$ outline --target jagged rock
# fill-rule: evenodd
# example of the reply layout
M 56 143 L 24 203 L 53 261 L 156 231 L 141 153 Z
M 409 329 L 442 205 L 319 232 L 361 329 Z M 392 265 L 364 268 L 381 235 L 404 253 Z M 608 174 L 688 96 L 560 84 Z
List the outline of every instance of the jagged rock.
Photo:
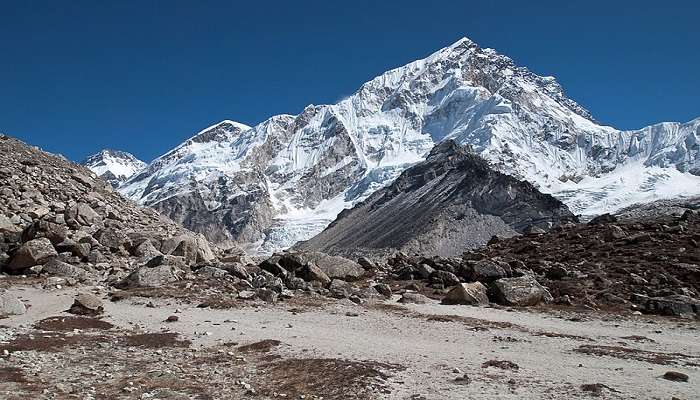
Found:
M 386 284 L 380 283 L 373 286 L 376 291 L 383 296 L 387 298 L 391 298 L 392 294 L 392 291 L 390 286 Z
M 82 315 L 87 315 L 94 316 L 102 314 L 104 312 L 104 308 L 102 300 L 96 296 L 91 294 L 85 293 L 79 293 L 76 297 L 73 303 L 68 312 L 75 314 Z
M 279 264 L 270 260 L 265 260 L 258 266 L 262 269 L 271 273 L 276 276 L 280 276 L 285 277 L 288 275 L 288 271 Z
M 151 258 L 162 255 L 162 254 L 155 246 L 152 241 L 148 240 L 144 240 L 143 242 L 138 245 L 134 247 L 132 251 L 134 256 L 146 258 Z
M 35 265 L 39 265 L 58 255 L 50 240 L 46 238 L 41 238 L 27 241 L 15 252 L 6 268 L 12 272 L 17 272 Z
M 289 270 L 294 270 L 312 263 L 322 270 L 330 279 L 340 279 L 350 281 L 360 279 L 365 273 L 364 268 L 359 264 L 351 260 L 337 256 L 332 256 L 319 252 L 298 252 L 284 255 L 279 261 L 281 265 Z
M 468 278 L 473 281 L 477 281 L 485 283 L 489 283 L 508 276 L 508 271 L 501 265 L 491 260 L 481 260 L 470 264 L 471 270 L 471 276 Z
M 328 289 L 332 297 L 339 298 L 347 298 L 351 296 L 353 291 L 353 286 L 349 283 L 343 280 L 339 279 L 334 279 L 329 283 Z
M 118 285 L 120 288 L 141 287 L 159 287 L 176 281 L 180 279 L 182 275 L 182 271 L 175 266 L 167 265 L 158 265 L 160 266 L 150 267 L 144 266 L 137 269 L 130 274 Z
M 500 304 L 515 306 L 529 306 L 536 305 L 542 302 L 551 302 L 553 299 L 548 290 L 538 283 L 534 277 L 525 274 L 524 276 L 512 278 L 504 278 L 494 281 L 491 287 L 493 291 L 493 296 L 492 300 Z
M 674 295 L 663 297 L 650 297 L 638 294 L 633 294 L 630 299 L 634 303 L 639 304 L 645 313 L 673 316 L 691 316 L 700 314 L 700 301 L 684 295 Z
M 431 283 L 438 283 L 442 284 L 447 287 L 457 285 L 460 283 L 460 279 L 454 274 L 450 272 L 441 270 L 435 270 L 430 276 Z
M 92 225 L 100 219 L 99 214 L 92 209 L 89 205 L 81 202 L 79 202 L 67 208 L 64 214 L 64 217 L 67 223 L 74 226 L 79 225 L 88 226 Z
M 441 302 L 444 304 L 453 304 L 476 305 L 481 305 L 488 304 L 489 300 L 487 294 L 487 288 L 479 282 L 472 283 L 463 283 L 456 286 L 448 292 Z
M 19 315 L 26 313 L 26 307 L 23 302 L 15 297 L 5 294 L 0 293 L 0 316 Z
M 377 264 L 365 257 L 360 257 L 357 262 L 360 265 L 366 270 L 368 270 L 368 271 L 377 269 Z
M 70 252 L 74 256 L 84 259 L 88 258 L 90 254 L 91 246 L 89 243 L 77 243 L 71 239 L 66 239 L 60 243 L 56 244 L 56 250 L 60 252 Z
M 171 254 L 171 255 L 184 257 L 188 264 L 192 264 L 202 262 L 207 262 L 212 261 L 215 257 L 207 242 L 201 238 L 190 235 L 181 235 L 176 237 L 168 238 L 162 243 L 161 250 L 162 254 Z
M 246 268 L 242 265 L 238 263 L 230 263 L 226 264 L 222 264 L 221 268 L 227 271 L 232 275 L 240 279 L 248 280 L 250 279 L 250 275 Z
M 0 233 L 7 233 L 5 232 L 13 233 L 20 232 L 22 229 L 15 224 L 11 219 L 3 215 L 0 215 Z
M 73 278 L 77 280 L 81 281 L 87 278 L 88 274 L 84 269 L 77 267 L 55 259 L 51 259 L 43 265 L 42 272 L 45 273 L 56 276 Z
M 297 275 L 306 281 L 317 281 L 324 287 L 331 282 L 331 278 L 322 270 L 314 263 L 309 263 L 300 269 Z
M 111 228 L 104 228 L 97 232 L 94 237 L 101 245 L 108 248 L 113 251 L 121 249 L 129 248 L 131 245 L 130 239 L 127 236 L 122 230 Z
M 41 220 L 37 220 L 30 224 L 23 230 L 21 240 L 25 242 L 37 238 L 46 237 L 55 245 L 65 240 L 68 235 L 68 230 L 65 226 L 47 221 Z

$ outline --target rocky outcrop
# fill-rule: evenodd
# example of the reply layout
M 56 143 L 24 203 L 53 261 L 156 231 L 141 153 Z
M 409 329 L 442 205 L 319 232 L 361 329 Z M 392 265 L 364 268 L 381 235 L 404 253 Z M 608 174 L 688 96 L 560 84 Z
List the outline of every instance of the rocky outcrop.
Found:
M 551 196 L 542 194 L 530 184 L 495 171 L 486 161 L 466 148 L 448 140 L 435 147 L 425 161 L 408 169 L 389 186 L 376 192 L 366 200 L 349 210 L 345 210 L 326 230 L 308 241 L 297 244 L 294 248 L 321 251 L 332 254 L 389 254 L 396 251 L 426 255 L 454 256 L 468 249 L 484 245 L 494 235 L 508 237 L 533 227 L 548 229 L 561 223 L 575 218 L 565 205 Z
M 205 238 L 185 229 L 151 209 L 141 207 L 113 191 L 111 187 L 87 169 L 3 135 L 0 139 L 0 178 L 2 185 L 0 192 L 0 271 L 12 274 L 39 274 L 55 276 L 77 281 L 110 279 L 110 282 L 125 278 L 132 270 L 152 262 L 157 257 L 169 257 L 169 261 L 178 260 L 177 267 L 184 268 L 216 261 L 216 255 Z

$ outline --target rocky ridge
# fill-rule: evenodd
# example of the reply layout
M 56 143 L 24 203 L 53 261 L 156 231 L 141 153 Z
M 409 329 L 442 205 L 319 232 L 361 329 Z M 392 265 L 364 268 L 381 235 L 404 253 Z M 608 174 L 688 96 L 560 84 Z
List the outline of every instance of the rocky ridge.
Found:
M 494 235 L 508 237 L 534 229 L 547 230 L 564 222 L 577 220 L 563 203 L 551 196 L 541 193 L 532 185 L 496 171 L 484 160 L 469 148 L 460 146 L 450 139 L 437 145 L 423 161 L 403 172 L 392 184 L 375 192 L 368 198 L 351 209 L 345 210 L 324 231 L 307 241 L 298 243 L 294 248 L 321 251 L 331 254 L 353 255 L 357 257 L 382 254 L 388 256 L 398 251 L 413 254 L 449 256 L 461 255 L 465 250 L 483 246 Z

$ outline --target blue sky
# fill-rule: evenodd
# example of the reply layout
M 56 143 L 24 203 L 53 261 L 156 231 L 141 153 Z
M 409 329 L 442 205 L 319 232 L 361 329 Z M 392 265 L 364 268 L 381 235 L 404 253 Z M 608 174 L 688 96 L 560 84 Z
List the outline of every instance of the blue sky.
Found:
M 697 2 L 597 1 L 380 1 L 266 1 L 242 2 L 188 1 L 50 2 L 0 0 L 0 131 L 77 160 L 106 147 L 128 150 L 146 161 L 158 156 L 198 131 L 225 118 L 253 125 L 276 113 L 298 114 L 307 104 L 331 103 L 354 92 L 361 84 L 384 71 L 422 57 L 465 36 L 485 47 L 492 47 L 539 74 L 556 76 L 568 95 L 589 109 L 599 121 L 624 129 L 632 129 L 662 121 L 687 121 L 700 115 L 700 7 Z

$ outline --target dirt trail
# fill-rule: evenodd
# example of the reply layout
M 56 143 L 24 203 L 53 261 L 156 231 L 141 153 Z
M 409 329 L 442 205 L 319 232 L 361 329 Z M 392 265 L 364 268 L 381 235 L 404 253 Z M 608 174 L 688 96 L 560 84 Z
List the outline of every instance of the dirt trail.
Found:
M 105 321 L 115 325 L 105 342 L 88 348 L 116 346 L 116 336 L 142 332 L 176 332 L 180 341 L 191 341 L 190 347 L 202 352 L 212 351 L 231 362 L 227 368 L 239 368 L 236 376 L 245 377 L 239 391 L 211 398 L 246 398 L 247 385 L 258 392 L 258 398 L 272 397 L 272 393 L 324 395 L 328 399 L 345 397 L 311 385 L 329 367 L 327 386 L 332 386 L 334 379 L 345 385 L 368 385 L 370 398 L 402 399 L 527 398 L 538 399 L 587 398 L 596 394 L 604 398 L 637 399 L 700 399 L 700 327 L 697 322 L 644 317 L 620 318 L 567 315 L 433 304 L 403 306 L 390 302 L 366 306 L 337 302 L 321 307 L 295 307 L 282 303 L 272 306 L 253 303 L 240 309 L 216 310 L 199 308 L 171 300 L 147 300 L 134 298 L 117 302 L 105 302 Z M 10 291 L 31 305 L 27 314 L 0 321 L 0 341 L 9 342 L 44 318 L 64 315 L 77 292 L 72 289 L 49 292 L 42 289 L 15 288 Z M 192 350 L 181 347 L 166 348 L 165 353 L 128 348 L 111 351 L 115 358 L 129 353 L 139 357 L 164 358 L 182 369 L 177 359 Z M 18 360 L 32 360 L 12 353 L 0 360 L 0 370 L 17 375 Z M 689 376 L 688 382 L 671 382 L 660 377 L 669 369 Z M 33 388 L 39 392 L 52 383 L 49 363 L 39 375 L 43 383 Z M 235 346 L 251 344 L 270 339 L 253 352 L 237 350 Z M 28 385 L 11 381 L 0 383 L 0 394 L 17 389 L 14 385 Z M 172 389 L 179 393 L 194 393 L 179 381 Z M 295 366 L 312 376 L 284 375 Z M 127 380 L 120 381 L 112 370 L 113 385 L 128 385 Z M 178 322 L 164 323 L 170 315 L 178 315 Z M 365 370 L 366 375 L 350 376 L 349 372 Z M 491 362 L 496 366 L 481 367 L 491 360 L 511 362 L 505 363 Z M 139 375 L 133 371 L 128 378 L 133 382 Z M 313 365 L 298 360 L 313 360 Z M 68 386 L 78 384 L 66 379 Z M 286 359 L 289 368 L 281 368 Z

